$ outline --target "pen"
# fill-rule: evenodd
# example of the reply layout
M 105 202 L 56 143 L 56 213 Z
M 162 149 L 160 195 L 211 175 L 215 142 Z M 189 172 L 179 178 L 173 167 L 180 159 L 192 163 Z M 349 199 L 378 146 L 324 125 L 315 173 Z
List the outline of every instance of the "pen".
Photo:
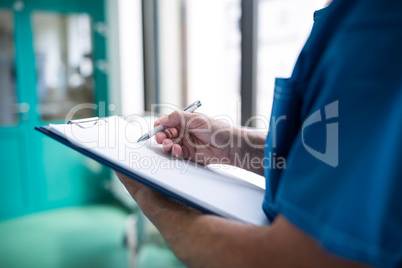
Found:
M 138 142 L 144 141 L 147 140 L 153 136 L 158 132 L 162 131 L 166 129 L 167 128 L 161 125 L 158 125 L 158 126 L 141 136 L 137 141 Z M 197 108 L 201 106 L 201 102 L 198 100 L 190 105 L 184 109 L 182 110 L 190 113 L 195 111 Z

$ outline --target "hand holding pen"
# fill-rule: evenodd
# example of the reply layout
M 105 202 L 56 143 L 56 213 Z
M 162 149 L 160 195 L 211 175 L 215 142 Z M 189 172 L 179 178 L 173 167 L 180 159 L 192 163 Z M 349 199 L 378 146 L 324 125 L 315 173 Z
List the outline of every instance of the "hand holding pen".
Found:
M 137 141 L 138 142 L 144 141 L 149 139 L 155 135 L 157 133 L 162 131 L 166 129 L 166 127 L 162 125 L 158 125 L 158 126 L 141 136 Z M 201 106 L 201 102 L 200 101 L 196 101 L 184 109 L 183 111 L 191 113 L 195 111 L 197 108 Z
M 191 113 L 179 111 L 175 111 L 167 116 L 162 117 L 155 123 L 163 125 L 166 129 L 155 134 L 155 139 L 158 144 L 162 144 L 164 150 L 171 153 L 173 156 L 191 160 L 192 161 L 204 165 L 215 163 L 223 163 L 230 164 L 232 159 L 231 152 L 233 152 L 230 147 L 233 128 L 224 120 L 216 120 L 204 114 L 198 113 Z

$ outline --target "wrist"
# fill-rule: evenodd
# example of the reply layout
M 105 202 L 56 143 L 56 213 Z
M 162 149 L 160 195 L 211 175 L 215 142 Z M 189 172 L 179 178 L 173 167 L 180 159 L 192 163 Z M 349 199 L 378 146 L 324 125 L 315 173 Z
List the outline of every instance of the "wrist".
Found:
M 138 189 L 135 199 L 138 205 L 146 216 L 153 222 L 155 219 L 164 218 L 167 216 L 165 215 L 171 216 L 175 214 L 187 214 L 190 212 L 198 214 L 202 214 L 198 211 L 186 205 L 168 197 L 148 187 L 143 186 L 139 191 Z
M 233 131 L 233 136 L 232 134 L 233 139 L 231 143 L 229 157 L 230 161 L 230 165 L 237 166 L 237 160 L 242 158 L 244 154 L 244 145 L 243 147 L 244 141 L 244 130 L 241 128 L 234 128 Z
M 267 134 L 263 132 L 257 130 L 244 128 L 239 128 L 234 130 L 233 137 L 233 145 L 231 148 L 230 158 L 231 160 L 231 165 L 254 172 L 258 174 L 263 174 L 263 162 L 265 146 L 266 136 Z

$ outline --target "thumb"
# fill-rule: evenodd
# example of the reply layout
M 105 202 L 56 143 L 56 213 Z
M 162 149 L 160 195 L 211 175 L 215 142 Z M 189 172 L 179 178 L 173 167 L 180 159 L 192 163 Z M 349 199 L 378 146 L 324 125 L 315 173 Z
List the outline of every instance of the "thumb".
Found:
M 182 111 L 175 111 L 173 112 L 167 116 L 164 116 L 159 119 L 158 120 L 160 124 L 166 127 L 170 127 L 185 126 L 190 119 L 194 116 L 196 116 L 196 114 Z

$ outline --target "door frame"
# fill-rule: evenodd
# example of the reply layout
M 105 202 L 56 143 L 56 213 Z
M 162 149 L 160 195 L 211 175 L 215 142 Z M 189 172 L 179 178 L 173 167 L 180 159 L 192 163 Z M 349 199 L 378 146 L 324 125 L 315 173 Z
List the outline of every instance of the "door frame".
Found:
M 42 125 L 43 123 L 37 110 L 38 105 L 34 48 L 32 26 L 32 11 L 46 11 L 58 13 L 85 13 L 91 16 L 93 25 L 93 53 L 95 92 L 95 104 L 104 103 L 104 107 L 108 107 L 106 42 L 105 11 L 104 0 L 27 0 L 23 1 L 7 0 L 0 0 L 0 8 L 6 8 L 13 12 L 14 18 L 15 61 L 16 77 L 16 91 L 17 103 L 27 103 L 31 109 L 25 114 L 19 116 L 19 121 L 17 125 L 0 127 L 0 136 L 14 135 L 19 137 L 21 145 L 21 160 L 24 167 L 22 173 L 24 186 L 22 190 L 26 207 L 15 215 L 7 215 L 5 218 L 27 214 L 38 211 L 54 208 L 55 204 L 51 204 L 44 199 L 47 193 L 46 187 L 45 168 L 42 162 L 43 150 L 43 136 L 35 131 L 33 127 Z M 108 116 L 108 109 L 104 108 L 99 115 L 99 108 L 96 112 L 97 116 Z M 56 206 L 69 205 L 65 204 L 56 204 Z M 4 218 L 1 214 L 0 218 Z

